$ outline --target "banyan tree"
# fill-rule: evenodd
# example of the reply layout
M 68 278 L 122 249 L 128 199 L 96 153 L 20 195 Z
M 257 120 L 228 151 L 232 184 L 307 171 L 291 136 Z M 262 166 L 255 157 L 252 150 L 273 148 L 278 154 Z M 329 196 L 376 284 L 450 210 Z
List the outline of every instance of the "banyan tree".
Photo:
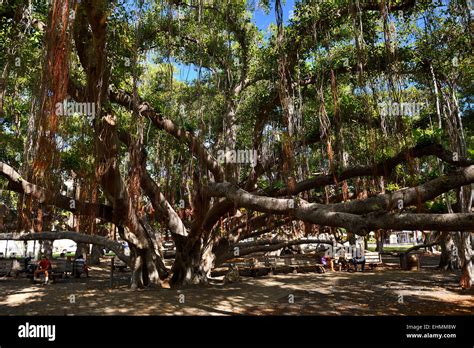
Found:
M 211 270 L 237 254 L 241 256 L 312 242 L 305 238 L 323 231 L 365 236 L 374 231 L 380 242 L 387 230 L 416 230 L 431 232 L 426 244 L 442 246 L 441 268 L 462 268 L 461 286 L 470 287 L 473 281 L 473 239 L 474 125 L 472 109 L 472 17 L 467 1 L 387 0 L 297 1 L 291 17 L 282 12 L 282 1 L 200 0 L 125 1 L 87 0 L 18 1 L 4 0 L 0 2 L 1 27 L 0 134 L 0 202 L 11 215 L 2 222 L 1 239 L 50 241 L 62 238 L 111 249 L 132 268 L 131 287 L 200 284 L 206 282 Z M 161 251 L 162 240 L 170 235 L 177 251 L 172 266 L 166 268 Z M 251 18 L 258 11 L 274 14 L 275 25 L 260 29 Z M 130 255 L 126 255 L 118 238 L 129 243 Z

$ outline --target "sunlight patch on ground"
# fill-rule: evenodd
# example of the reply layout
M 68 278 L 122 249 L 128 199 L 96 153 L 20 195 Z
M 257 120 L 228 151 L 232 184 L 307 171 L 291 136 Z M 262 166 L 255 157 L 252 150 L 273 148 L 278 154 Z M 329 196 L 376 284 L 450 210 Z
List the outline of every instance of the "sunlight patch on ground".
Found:
M 19 306 L 27 304 L 38 301 L 44 296 L 44 292 L 41 291 L 42 289 L 38 287 L 29 287 L 24 289 L 20 289 L 16 294 L 7 295 L 4 299 L 0 301 L 0 305 L 10 306 L 14 307 L 15 306 Z

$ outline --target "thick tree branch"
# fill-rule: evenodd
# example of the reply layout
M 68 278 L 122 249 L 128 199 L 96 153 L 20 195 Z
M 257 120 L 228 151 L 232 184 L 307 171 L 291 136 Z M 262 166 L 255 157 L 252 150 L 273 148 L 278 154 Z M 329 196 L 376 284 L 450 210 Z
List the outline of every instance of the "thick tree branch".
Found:
M 171 120 L 164 118 L 147 103 L 141 102 L 138 107 L 138 110 L 140 114 L 148 118 L 157 128 L 165 131 L 180 141 L 186 143 L 189 147 L 190 150 L 197 158 L 205 163 L 207 167 L 213 174 L 216 181 L 222 180 L 223 176 L 222 168 L 214 157 L 208 153 L 204 146 L 193 134 L 178 126 Z M 133 99 L 131 95 L 122 90 L 110 90 L 110 97 L 111 101 L 124 107 L 130 110 L 133 110 Z
M 419 158 L 429 156 L 435 156 L 450 164 L 457 166 L 468 166 L 474 163 L 460 157 L 457 161 L 453 160 L 453 153 L 445 150 L 441 145 L 432 143 L 420 144 L 412 148 L 406 149 L 402 151 L 397 155 L 382 161 L 372 166 L 360 166 L 347 169 L 340 174 L 333 173 L 325 175 L 319 175 L 313 178 L 302 181 L 296 184 L 293 190 L 285 187 L 270 195 L 277 196 L 294 195 L 315 188 L 338 183 L 351 178 L 363 176 L 383 176 L 388 177 L 397 165 L 407 162 L 414 158 Z
M 26 233 L 0 233 L 0 240 L 15 240 L 19 241 L 36 240 L 50 240 L 67 239 L 72 240 L 77 243 L 81 243 L 97 245 L 111 250 L 123 261 L 128 265 L 130 262 L 130 258 L 124 254 L 124 247 L 120 242 L 113 241 L 101 236 L 87 234 L 69 231 L 44 231 L 46 232 Z
M 48 205 L 52 205 L 79 215 L 91 215 L 94 211 L 96 217 L 112 222 L 116 222 L 114 216 L 112 207 L 107 205 L 82 202 L 66 196 L 48 191 L 23 179 L 12 167 L 5 163 L 0 162 L 0 176 L 5 177 L 8 181 L 8 185 L 6 189 L 12 191 L 30 196 L 37 200 L 40 203 Z
M 241 189 L 234 184 L 226 183 L 211 183 L 207 189 L 209 195 L 217 197 L 225 197 L 233 201 L 236 206 L 263 212 L 293 216 L 300 220 L 323 226 L 341 227 L 358 234 L 367 234 L 370 230 L 381 229 L 404 229 L 441 230 L 448 231 L 459 230 L 468 231 L 473 229 L 474 223 L 474 214 L 397 214 L 382 212 L 377 212 L 364 215 L 358 215 L 335 211 L 327 206 L 314 203 L 309 203 L 296 199 L 289 199 L 258 196 Z
M 435 198 L 440 195 L 453 189 L 474 183 L 474 165 L 473 165 L 449 174 L 432 180 L 415 187 L 399 190 L 392 193 L 382 194 L 363 200 L 354 200 L 349 202 L 330 204 L 325 206 L 332 211 L 336 211 L 355 214 L 360 214 L 373 212 L 382 210 L 389 211 L 396 209 L 401 200 L 403 203 L 403 207 L 418 205 Z

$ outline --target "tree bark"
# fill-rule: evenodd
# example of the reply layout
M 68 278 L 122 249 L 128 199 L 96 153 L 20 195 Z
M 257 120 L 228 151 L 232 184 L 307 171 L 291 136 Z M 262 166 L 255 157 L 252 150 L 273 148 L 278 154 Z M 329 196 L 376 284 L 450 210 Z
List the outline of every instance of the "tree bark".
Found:
M 460 265 L 459 266 L 459 261 L 457 256 L 458 252 L 451 233 L 443 233 L 440 240 L 441 252 L 440 262 L 439 263 L 438 268 L 444 270 L 450 270 L 459 269 Z
M 460 284 L 462 288 L 468 289 L 472 286 L 474 278 L 474 274 L 473 261 L 472 259 L 474 254 L 473 249 L 471 242 L 471 232 L 459 232 L 456 236 L 458 239 L 457 245 L 458 249 L 459 262 L 462 268 L 462 275 L 460 280 Z
M 212 258 L 212 254 L 204 253 L 205 249 L 203 248 L 202 241 L 200 238 L 196 240 L 188 240 L 176 235 L 174 238 L 176 249 L 176 255 L 172 270 L 171 284 L 175 286 L 184 286 L 206 284 L 209 271 L 209 262 L 213 260 L 205 260 L 205 258 Z
M 85 243 L 77 243 L 76 248 L 75 256 L 76 258 L 80 256 L 84 257 L 83 258 L 88 260 L 89 256 L 89 245 Z
M 378 253 L 383 253 L 384 251 L 384 246 L 385 230 L 378 229 L 376 233 L 376 251 L 380 252 Z
M 92 248 L 90 256 L 88 259 L 88 264 L 91 265 L 99 265 L 100 263 L 100 258 L 102 255 L 102 249 L 100 246 L 96 245 L 92 245 Z

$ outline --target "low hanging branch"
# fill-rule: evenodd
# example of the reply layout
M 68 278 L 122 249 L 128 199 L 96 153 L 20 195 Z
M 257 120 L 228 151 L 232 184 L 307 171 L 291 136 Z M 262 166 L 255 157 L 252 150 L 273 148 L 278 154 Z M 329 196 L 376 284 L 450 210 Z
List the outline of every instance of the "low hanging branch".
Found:
M 23 179 L 19 173 L 14 168 L 3 162 L 0 162 L 0 175 L 8 180 L 7 190 L 27 195 L 35 199 L 40 203 L 47 205 L 52 205 L 65 210 L 78 214 L 90 215 L 92 211 L 95 212 L 97 218 L 100 218 L 110 222 L 116 222 L 114 219 L 113 209 L 111 206 L 78 201 L 63 195 L 51 192 L 39 186 L 33 184 Z
M 342 227 L 358 234 L 365 234 L 372 230 L 379 229 L 413 229 L 449 231 L 457 230 L 464 231 L 472 230 L 474 225 L 474 214 L 406 214 L 390 213 L 380 210 L 380 206 L 368 200 L 364 201 L 354 201 L 345 204 L 357 204 L 362 211 L 373 211 L 365 215 L 357 215 L 344 212 L 344 204 L 336 205 L 326 205 L 306 202 L 302 200 L 267 197 L 252 194 L 231 183 L 211 183 L 207 189 L 209 195 L 216 197 L 225 197 L 233 202 L 235 206 L 269 213 L 293 216 L 303 221 L 325 226 Z M 414 190 L 430 187 L 429 192 L 440 194 L 450 190 L 449 181 L 449 176 L 428 182 Z M 459 172 L 458 176 L 453 177 L 454 185 L 462 186 L 474 183 L 474 166 L 470 166 Z M 432 198 L 427 194 L 421 197 L 422 201 Z M 390 210 L 396 207 L 387 205 Z M 336 207 L 340 207 L 341 211 L 337 211 Z M 416 204 L 421 199 L 415 199 Z
M 413 251 L 423 248 L 427 248 L 440 244 L 441 241 L 439 240 L 432 242 L 431 243 L 415 245 L 416 246 L 411 247 L 404 252 L 405 253 L 407 254 Z
M 401 201 L 404 207 L 416 205 L 427 201 L 436 198 L 444 193 L 456 188 L 471 184 L 474 180 L 474 166 L 470 166 L 447 175 L 439 177 L 418 186 L 393 192 L 394 193 L 382 194 L 363 200 L 354 200 L 350 202 L 333 204 L 326 206 L 334 211 L 362 214 L 382 210 L 389 211 L 395 209 Z
M 119 242 L 113 241 L 101 236 L 87 234 L 69 231 L 44 231 L 46 232 L 30 233 L 0 233 L 0 240 L 14 240 L 18 241 L 39 240 L 48 240 L 52 241 L 60 239 L 67 239 L 72 240 L 77 243 L 81 243 L 97 245 L 111 250 L 123 261 L 127 264 L 131 263 L 129 257 L 125 254 L 123 245 Z

